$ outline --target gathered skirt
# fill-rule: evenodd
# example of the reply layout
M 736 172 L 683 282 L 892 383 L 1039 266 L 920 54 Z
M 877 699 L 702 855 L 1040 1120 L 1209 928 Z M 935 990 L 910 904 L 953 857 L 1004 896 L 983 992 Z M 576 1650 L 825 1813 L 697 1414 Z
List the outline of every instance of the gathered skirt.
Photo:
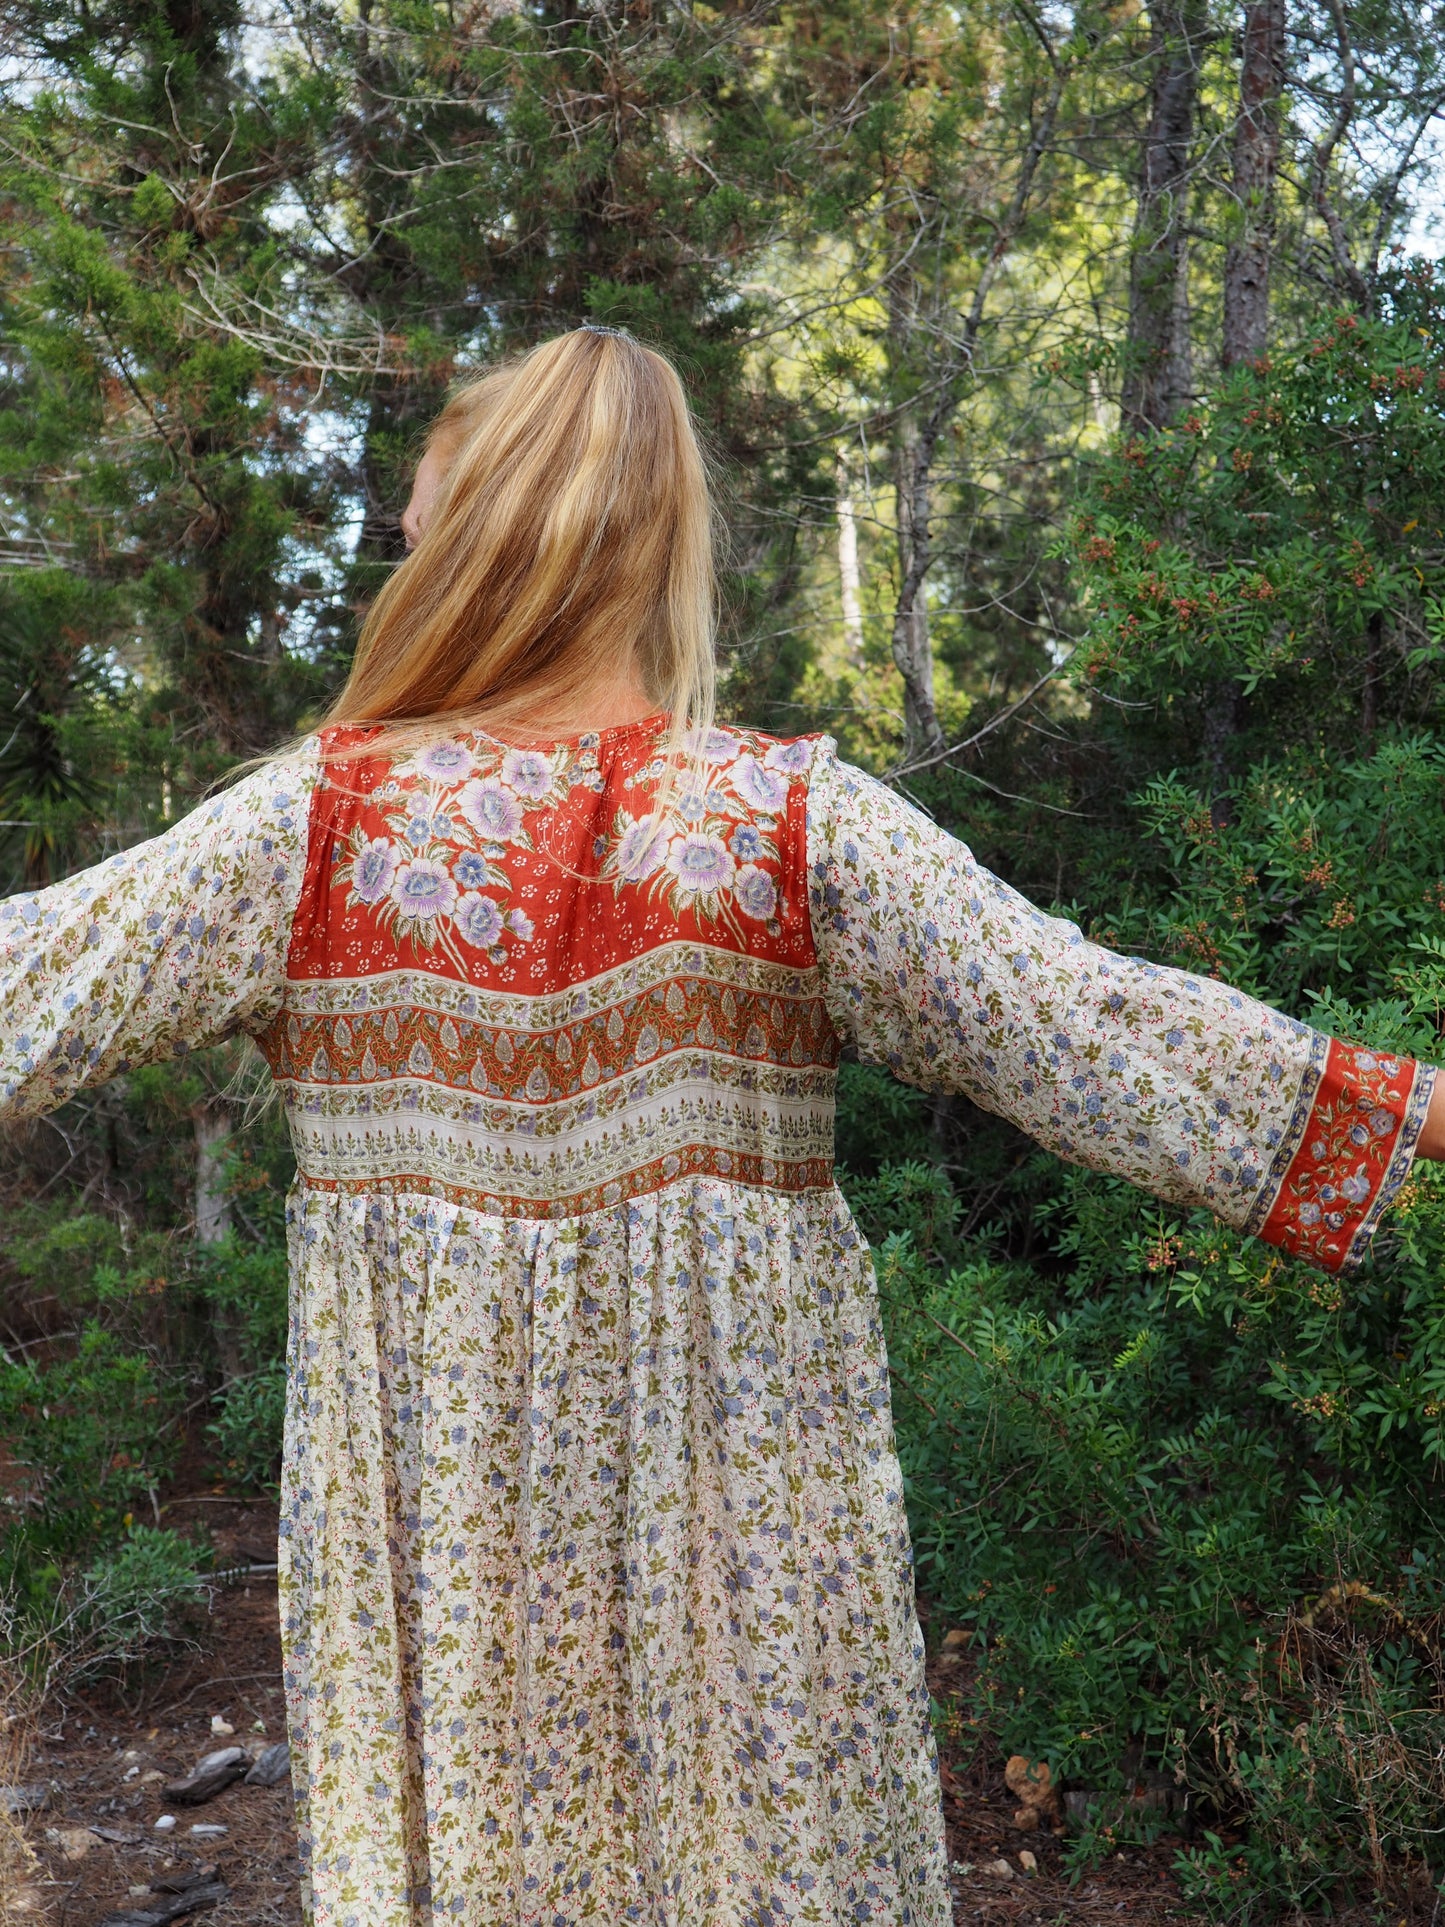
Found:
M 695 1178 L 587 1215 L 543 1222 L 494 1216 L 422 1191 L 297 1188 L 290 1207 L 293 1280 L 280 1550 L 282 1629 L 306 1919 L 320 1927 L 567 1927 L 586 1921 L 668 1927 L 784 1927 L 811 1922 L 943 1927 L 951 1919 L 937 1766 L 875 1282 L 868 1252 L 836 1188 L 792 1195 Z

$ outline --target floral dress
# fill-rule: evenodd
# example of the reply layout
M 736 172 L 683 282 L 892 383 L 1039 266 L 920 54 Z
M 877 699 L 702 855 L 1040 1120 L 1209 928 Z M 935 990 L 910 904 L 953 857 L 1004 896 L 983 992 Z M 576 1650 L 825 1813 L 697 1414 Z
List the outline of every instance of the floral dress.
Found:
M 1329 1269 L 1353 1262 L 1409 1165 L 1435 1073 L 1408 1060 L 1349 1049 L 1216 982 L 1110 953 L 1030 906 L 922 815 L 837 758 L 830 742 L 718 729 L 697 746 L 700 776 L 659 809 L 660 719 L 531 750 L 468 733 L 387 762 L 361 733 L 335 732 L 241 782 L 163 835 L 53 889 L 0 905 L 0 1112 L 38 1111 L 129 1067 L 248 1031 L 267 1055 L 288 1110 L 297 1161 L 280 1562 L 285 1672 L 307 1917 L 324 1927 L 615 1927 L 943 1926 L 951 1918 L 937 1773 L 874 1274 L 831 1167 L 836 1066 L 845 1045 L 931 1091 L 965 1091 L 1059 1153 L 1218 1216 Z

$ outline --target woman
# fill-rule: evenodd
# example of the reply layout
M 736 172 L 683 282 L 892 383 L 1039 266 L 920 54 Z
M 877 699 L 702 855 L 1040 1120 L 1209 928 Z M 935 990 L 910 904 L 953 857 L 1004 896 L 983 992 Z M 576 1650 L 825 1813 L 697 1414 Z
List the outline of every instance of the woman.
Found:
M 1414 1156 L 1445 1145 L 1433 1069 L 1344 1047 L 1220 984 L 1110 953 L 1034 909 L 925 818 L 837 758 L 831 742 L 712 727 L 712 584 L 706 479 L 680 385 L 667 363 L 624 336 L 584 327 L 475 384 L 443 414 L 406 517 L 414 551 L 379 595 L 329 726 L 155 840 L 0 912 L 0 1105 L 13 1115 L 58 1104 L 87 1082 L 242 1031 L 257 1037 L 285 1097 L 298 1159 L 281 1550 L 286 1679 L 308 1916 L 325 1927 L 566 1927 L 586 1921 L 729 1927 L 862 1921 L 940 1927 L 951 1918 L 937 1776 L 872 1268 L 831 1173 L 834 1070 L 845 1043 L 930 1091 L 965 1091 L 1057 1151 L 1338 1269 L 1355 1261 Z

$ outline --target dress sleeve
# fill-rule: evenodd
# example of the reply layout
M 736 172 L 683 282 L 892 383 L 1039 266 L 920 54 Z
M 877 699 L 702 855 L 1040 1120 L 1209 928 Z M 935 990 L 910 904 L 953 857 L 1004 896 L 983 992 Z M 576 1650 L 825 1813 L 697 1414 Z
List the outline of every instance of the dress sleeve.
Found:
M 1073 923 L 1045 915 L 978 864 L 964 846 L 875 780 L 840 762 L 826 738 L 816 751 L 808 805 L 810 904 L 817 957 L 834 1026 L 861 1056 L 932 1092 L 960 1092 L 1008 1119 L 1066 1160 L 1122 1177 L 1175 1204 L 1206 1207 L 1227 1223 L 1329 1271 L 1355 1265 L 1413 1160 L 1436 1072 L 1410 1059 L 1352 1048 L 1214 980 L 1117 954 L 1088 941 Z
M 44 891 L 0 901 L 0 1119 L 53 1110 L 85 1085 L 264 1026 L 282 1004 L 291 923 L 305 865 L 309 806 L 317 772 L 316 750 L 311 747 L 267 766 L 192 812 L 167 832 Z

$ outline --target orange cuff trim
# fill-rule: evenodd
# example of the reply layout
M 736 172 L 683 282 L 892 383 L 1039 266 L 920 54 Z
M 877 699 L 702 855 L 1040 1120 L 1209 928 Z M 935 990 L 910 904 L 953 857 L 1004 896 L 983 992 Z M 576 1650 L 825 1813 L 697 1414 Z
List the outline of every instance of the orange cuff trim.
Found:
M 1298 1146 L 1257 1236 L 1326 1271 L 1338 1271 L 1360 1262 L 1384 1212 L 1408 1173 L 1433 1088 L 1435 1071 L 1411 1059 L 1372 1052 L 1330 1040 L 1325 1067 L 1301 1132 Z

